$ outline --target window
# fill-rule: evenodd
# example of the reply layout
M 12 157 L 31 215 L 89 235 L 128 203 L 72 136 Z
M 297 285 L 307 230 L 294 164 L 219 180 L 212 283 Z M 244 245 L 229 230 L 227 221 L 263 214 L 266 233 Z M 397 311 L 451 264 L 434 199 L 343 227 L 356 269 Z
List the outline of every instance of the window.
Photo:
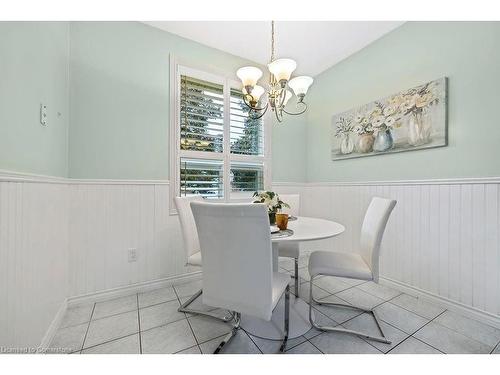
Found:
M 207 199 L 236 200 L 249 200 L 255 190 L 263 190 L 267 185 L 269 172 L 269 147 L 266 143 L 266 127 L 263 119 L 253 119 L 248 116 L 248 107 L 244 104 L 239 82 L 224 77 L 174 64 L 171 74 L 172 82 L 176 83 L 171 94 L 174 98 L 171 102 L 176 114 L 172 117 L 171 140 L 171 194 L 177 196 L 201 195 Z

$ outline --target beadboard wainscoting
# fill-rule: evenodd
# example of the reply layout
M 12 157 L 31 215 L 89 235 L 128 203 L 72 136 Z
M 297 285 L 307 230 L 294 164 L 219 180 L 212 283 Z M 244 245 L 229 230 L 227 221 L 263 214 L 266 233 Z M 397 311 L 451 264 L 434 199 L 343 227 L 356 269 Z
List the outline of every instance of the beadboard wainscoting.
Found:
M 388 223 L 382 246 L 381 265 L 381 275 L 385 281 L 404 288 L 408 291 L 420 292 L 470 310 L 491 319 L 492 323 L 500 323 L 500 178 L 479 179 L 467 179 L 357 183 L 319 183 L 295 184 L 296 191 L 302 193 L 301 215 L 335 220 L 345 225 L 346 231 L 336 238 L 302 245 L 307 250 L 328 249 L 339 251 L 354 251 L 358 245 L 360 230 L 365 211 L 372 196 L 378 196 L 396 199 L 398 203 Z M 286 184 L 276 184 L 277 191 L 293 192 L 293 186 Z
M 54 179 L 49 182 L 33 177 L 29 180 L 15 181 L 17 177 L 12 175 L 8 179 L 0 175 L 0 330 L 0 347 L 9 348 L 36 348 L 40 345 L 65 301 L 69 291 L 68 286 L 68 196 L 67 185 Z
M 0 309 L 0 346 L 35 346 L 48 341 L 67 302 L 76 303 L 150 288 L 194 275 L 198 270 L 185 267 L 185 259 L 178 216 L 169 214 L 169 181 L 73 180 L 30 175 L 0 174 L 0 299 L 5 302 Z M 500 318 L 500 179 L 474 179 L 361 183 L 273 183 L 273 190 L 282 193 L 301 193 L 301 215 L 331 219 L 344 224 L 347 231 L 333 239 L 301 244 L 303 250 L 328 249 L 339 251 L 354 251 L 357 245 L 363 216 L 370 199 L 374 195 L 397 199 L 398 203 L 388 225 L 383 244 L 381 263 L 382 280 L 416 295 L 423 293 L 444 303 L 451 303 L 499 326 Z M 129 262 L 129 249 L 136 250 L 137 260 Z
M 180 276 L 197 270 L 186 266 L 178 215 L 169 215 L 169 182 L 150 182 L 132 181 L 128 182 L 84 181 L 73 181 L 69 184 L 70 204 L 69 246 L 70 297 L 89 295 L 98 292 Z M 135 261 L 129 261 L 129 250 L 134 250 L 137 257 Z

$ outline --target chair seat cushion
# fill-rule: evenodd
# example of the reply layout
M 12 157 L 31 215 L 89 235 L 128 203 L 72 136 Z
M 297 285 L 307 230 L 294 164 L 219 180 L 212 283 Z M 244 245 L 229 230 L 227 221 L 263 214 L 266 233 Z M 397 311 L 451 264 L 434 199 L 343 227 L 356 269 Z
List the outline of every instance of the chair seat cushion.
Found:
M 289 274 L 280 273 L 278 272 L 274 272 L 273 274 L 272 297 L 272 311 L 275 308 L 286 287 L 290 282 L 291 278 Z
M 202 266 L 202 262 L 201 251 L 196 253 L 188 257 L 187 264 L 195 266 Z
M 299 258 L 300 254 L 299 242 L 281 242 L 283 243 L 279 243 L 279 256 L 282 257 Z
M 345 253 L 325 251 L 316 251 L 311 254 L 309 261 L 309 272 L 312 277 L 319 275 L 324 275 L 335 276 L 367 280 L 373 280 L 372 271 L 360 255 L 355 253 Z

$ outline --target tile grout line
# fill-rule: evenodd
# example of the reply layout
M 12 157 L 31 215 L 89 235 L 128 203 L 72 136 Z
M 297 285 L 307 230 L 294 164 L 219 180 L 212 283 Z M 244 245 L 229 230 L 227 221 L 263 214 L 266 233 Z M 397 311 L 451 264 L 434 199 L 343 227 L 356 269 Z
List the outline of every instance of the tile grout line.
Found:
M 475 342 L 481 345 L 488 346 L 490 346 L 489 345 L 476 339 L 469 336 L 464 333 L 461 332 L 434 321 L 435 320 L 449 310 L 445 310 L 432 319 L 425 325 L 415 332 L 414 333 L 418 332 L 428 324 L 432 322 L 451 331 Z M 492 350 L 494 350 L 498 345 L 499 344 L 495 345 L 494 345 Z M 431 346 L 431 345 L 427 343 L 422 340 L 419 341 L 421 341 Z M 413 337 L 417 339 L 419 338 Z M 440 349 L 434 348 L 438 350 Z
M 196 336 L 189 320 L 186 313 L 183 313 L 186 319 L 188 325 L 193 336 L 197 346 L 198 346 L 201 353 L 203 354 L 201 350 L 200 344 Z M 175 286 L 173 286 L 173 289 L 176 296 L 178 300 L 180 307 L 182 304 L 182 303 L 178 294 L 176 290 Z
M 82 343 L 82 347 L 80 349 L 80 353 L 84 350 L 85 346 L 85 341 L 86 343 L 87 336 L 90 326 L 94 312 L 96 303 L 94 303 L 90 317 L 90 319 L 88 323 L 87 329 L 85 333 L 83 342 Z
M 105 316 L 90 320 L 93 321 L 97 321 L 108 318 L 117 316 L 118 315 L 124 314 L 132 312 L 133 312 L 137 309 L 131 309 L 133 310 L 129 310 L 121 312 L 120 312 Z M 106 301 L 101 301 L 104 302 Z
M 144 354 L 142 352 L 142 344 L 141 323 L 139 306 L 139 302 L 138 293 L 136 294 L 137 308 L 137 314 L 138 324 L 139 334 L 138 332 L 139 338 L 139 348 L 140 354 Z
M 435 347 L 429 343 L 426 342 L 421 339 L 418 338 L 411 335 L 410 337 L 411 337 L 416 340 L 422 342 L 422 343 L 427 345 L 443 354 L 447 354 L 448 353 L 444 352 L 441 350 Z
M 438 322 L 434 322 L 434 323 L 439 325 L 461 335 L 478 343 L 482 345 L 488 346 L 490 345 L 486 343 L 478 340 L 468 335 L 453 328 L 451 328 L 445 325 Z M 461 316 L 469 320 L 471 320 L 483 325 L 490 327 L 495 328 L 487 324 L 465 316 L 455 313 L 456 314 Z M 453 313 L 455 312 L 449 310 L 446 310 L 431 320 L 433 321 L 438 317 L 448 311 L 449 312 Z M 493 345 L 493 348 L 490 354 L 500 345 L 500 340 L 496 343 L 498 344 Z
M 139 305 L 139 310 L 148 308 L 160 305 L 161 304 L 167 303 L 170 302 L 178 301 L 177 297 L 173 298 L 175 299 L 169 300 L 168 300 L 151 304 L 151 305 L 144 306 L 140 307 Z
M 500 340 L 498 344 L 497 342 L 497 345 L 494 346 L 492 350 L 491 350 L 489 354 L 494 354 L 494 351 L 498 348 L 500 347 Z
M 447 311 L 448 310 L 444 310 L 444 311 L 437 315 L 437 316 L 430 320 L 425 324 L 410 335 L 412 337 L 437 350 L 445 354 L 447 354 L 446 353 L 440 350 L 429 343 L 426 342 L 414 336 L 417 332 L 421 331 L 421 330 L 432 322 Z M 438 324 L 437 322 L 436 324 Z
M 408 339 L 413 336 L 409 335 L 393 347 L 388 350 L 385 354 L 388 354 L 404 342 L 408 340 Z
M 257 348 L 260 352 L 262 354 L 264 354 L 260 347 L 257 344 L 253 339 L 251 335 L 245 330 L 242 328 L 240 329 L 244 331 L 242 332 L 246 332 L 245 333 L 249 338 L 252 342 Z
M 308 338 L 304 336 L 305 337 L 307 342 L 308 342 L 322 354 L 325 354 L 321 349 L 316 346 L 311 340 L 315 338 L 324 333 L 326 332 L 322 332 L 317 335 L 313 337 L 309 338 Z
M 133 332 L 135 333 L 127 334 L 127 335 L 115 338 L 93 345 L 89 346 L 84 348 L 84 350 L 91 349 L 102 345 L 111 343 L 115 341 L 116 341 L 133 336 L 138 334 L 138 332 Z
M 183 351 L 190 349 L 195 348 L 195 347 L 199 349 L 201 355 L 202 354 L 204 353 L 201 353 L 201 348 L 200 350 L 199 345 L 196 345 L 196 344 L 192 346 L 185 349 L 182 349 L 176 352 L 172 353 L 173 354 L 179 354 Z M 198 354 L 197 352 L 196 354 Z

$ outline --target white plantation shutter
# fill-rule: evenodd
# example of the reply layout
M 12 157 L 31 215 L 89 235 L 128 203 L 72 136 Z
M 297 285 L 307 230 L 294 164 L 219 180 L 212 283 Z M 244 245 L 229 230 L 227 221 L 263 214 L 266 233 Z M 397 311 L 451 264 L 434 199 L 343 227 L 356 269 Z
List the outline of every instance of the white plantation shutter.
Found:
M 215 160 L 206 160 L 181 158 L 180 167 L 181 182 L 180 184 L 181 196 L 197 195 L 201 195 L 206 198 L 212 199 L 214 198 L 219 199 L 224 197 L 223 180 L 223 162 Z
M 209 199 L 248 199 L 254 191 L 263 190 L 265 186 L 266 164 L 264 141 L 264 124 L 262 119 L 256 120 L 249 118 L 248 109 L 244 103 L 240 89 L 230 88 L 230 82 L 223 78 L 186 68 L 180 68 L 176 81 L 178 93 L 176 101 L 178 112 L 176 127 L 175 162 L 177 166 L 174 174 L 176 182 L 175 195 L 179 196 L 200 195 Z
M 248 192 L 252 193 L 256 191 L 260 191 L 264 189 L 264 173 L 263 164 L 242 162 L 232 162 L 230 174 L 231 176 L 231 194 L 235 195 L 238 193 Z
M 224 105 L 223 86 L 219 84 L 215 84 L 182 75 L 181 80 L 180 111 L 180 148 L 183 150 L 189 150 L 215 152 L 223 152 L 223 137 Z
M 253 119 L 248 116 L 249 108 L 243 103 L 243 96 L 240 90 L 231 89 L 230 104 L 230 133 L 231 153 L 250 155 L 264 155 L 263 138 L 263 123 L 262 119 Z

